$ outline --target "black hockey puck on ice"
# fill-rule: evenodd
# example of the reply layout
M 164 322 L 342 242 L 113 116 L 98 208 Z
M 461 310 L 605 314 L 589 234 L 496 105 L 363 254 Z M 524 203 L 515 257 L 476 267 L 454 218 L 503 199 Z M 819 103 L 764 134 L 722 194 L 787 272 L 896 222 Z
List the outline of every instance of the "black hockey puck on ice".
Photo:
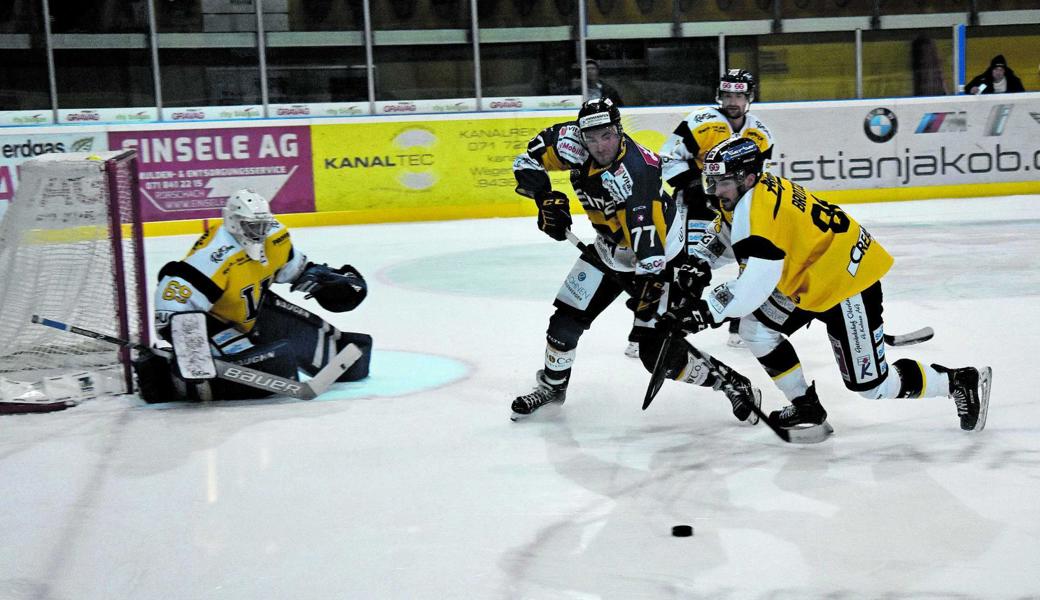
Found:
M 693 528 L 689 525 L 676 525 L 672 527 L 672 535 L 675 537 L 689 537 L 693 535 Z

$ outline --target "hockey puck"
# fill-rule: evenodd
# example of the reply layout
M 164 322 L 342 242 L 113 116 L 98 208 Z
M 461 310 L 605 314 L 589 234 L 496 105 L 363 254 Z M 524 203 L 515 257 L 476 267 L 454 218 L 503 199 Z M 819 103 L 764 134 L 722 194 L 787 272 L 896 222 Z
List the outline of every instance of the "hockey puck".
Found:
M 689 537 L 693 535 L 693 530 L 692 526 L 688 525 L 676 525 L 672 527 L 672 536 L 677 537 Z

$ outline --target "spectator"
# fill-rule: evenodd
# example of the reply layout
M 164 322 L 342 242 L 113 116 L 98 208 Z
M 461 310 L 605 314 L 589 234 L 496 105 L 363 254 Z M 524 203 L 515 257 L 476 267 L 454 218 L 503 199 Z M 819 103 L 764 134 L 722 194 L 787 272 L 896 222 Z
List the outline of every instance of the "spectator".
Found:
M 587 59 L 585 62 L 587 73 L 588 92 L 584 100 L 593 100 L 603 98 L 608 98 L 618 107 L 624 106 L 618 90 L 607 83 L 600 80 L 600 70 L 598 62 L 593 59 Z
M 989 68 L 983 73 L 977 76 L 968 83 L 966 88 L 970 94 L 1016 93 L 1025 91 L 1020 79 L 1008 65 L 1003 55 L 997 55 L 991 60 Z

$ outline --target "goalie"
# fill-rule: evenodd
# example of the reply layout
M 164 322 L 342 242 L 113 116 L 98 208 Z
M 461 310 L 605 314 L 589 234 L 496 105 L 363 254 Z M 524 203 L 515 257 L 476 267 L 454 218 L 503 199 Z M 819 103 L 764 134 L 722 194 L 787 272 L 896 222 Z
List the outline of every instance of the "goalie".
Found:
M 343 313 L 354 309 L 366 298 L 367 286 L 359 271 L 348 265 L 336 269 L 310 262 L 292 246 L 288 230 L 272 215 L 267 199 L 246 188 L 231 194 L 223 210 L 223 224 L 201 236 L 183 260 L 169 262 L 161 269 L 155 300 L 155 332 L 173 346 L 173 360 L 144 351 L 133 361 L 142 399 L 149 403 L 190 400 L 259 398 L 271 394 L 233 382 L 214 378 L 215 374 L 201 367 L 214 357 L 284 378 L 297 379 L 298 368 L 313 376 L 338 352 L 353 342 L 362 352 L 362 356 L 336 380 L 355 381 L 367 377 L 372 343 L 369 335 L 340 331 L 316 315 L 268 290 L 271 284 L 282 283 L 313 298 L 326 310 Z

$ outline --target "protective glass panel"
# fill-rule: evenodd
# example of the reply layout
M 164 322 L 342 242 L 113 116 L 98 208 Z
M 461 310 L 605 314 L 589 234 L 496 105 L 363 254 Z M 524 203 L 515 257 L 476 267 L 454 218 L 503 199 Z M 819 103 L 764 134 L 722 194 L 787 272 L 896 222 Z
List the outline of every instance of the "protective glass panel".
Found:
M 150 54 L 144 49 L 97 49 L 86 51 L 79 49 L 64 49 L 54 51 L 58 101 L 60 107 L 67 108 L 89 107 L 94 108 L 155 106 L 154 84 Z
M 800 34 L 783 34 L 763 36 L 726 37 L 727 68 L 742 68 L 752 71 L 758 82 L 757 101 L 791 101 L 848 98 L 855 98 L 855 48 L 853 32 L 821 32 L 810 35 Z
M 376 100 L 399 100 L 453 98 L 471 98 L 475 96 L 474 71 L 471 45 L 458 45 L 414 46 L 377 46 L 374 50 L 374 59 L 376 67 Z
M 718 75 L 717 38 L 709 38 L 626 40 L 595 40 L 589 42 L 587 54 L 598 63 L 598 77 L 594 78 L 592 69 L 589 74 L 590 92 L 597 80 L 616 90 L 624 106 L 649 106 L 695 104 L 712 101 Z
M 952 45 L 952 33 L 949 28 L 925 29 L 863 32 L 863 95 L 867 98 L 945 95 L 951 93 L 953 84 Z
M 581 93 L 580 73 L 577 62 L 577 43 L 566 42 L 555 42 L 503 44 L 485 44 L 481 46 L 482 96 L 489 97 L 556 95 L 573 95 Z

